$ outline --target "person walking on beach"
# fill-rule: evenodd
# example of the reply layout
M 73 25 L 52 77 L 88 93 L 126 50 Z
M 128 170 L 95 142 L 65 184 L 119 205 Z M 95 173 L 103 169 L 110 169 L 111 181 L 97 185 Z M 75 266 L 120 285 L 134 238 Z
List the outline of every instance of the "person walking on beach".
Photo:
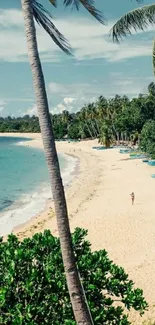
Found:
M 132 204 L 133 205 L 134 205 L 135 195 L 133 191 L 130 195 L 131 196 Z

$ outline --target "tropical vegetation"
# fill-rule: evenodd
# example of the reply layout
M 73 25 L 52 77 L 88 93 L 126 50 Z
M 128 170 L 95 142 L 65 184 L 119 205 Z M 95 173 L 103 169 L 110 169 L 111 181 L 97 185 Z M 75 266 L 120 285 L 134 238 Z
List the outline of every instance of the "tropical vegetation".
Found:
M 126 96 L 115 95 L 115 97 L 107 99 L 101 95 L 96 102 L 90 103 L 81 108 L 81 110 L 75 113 L 71 113 L 65 110 L 61 113 L 50 116 L 53 126 L 54 135 L 56 140 L 65 139 L 72 141 L 72 139 L 77 140 L 91 139 L 98 138 L 100 143 L 109 146 L 113 143 L 120 142 L 120 141 L 136 143 L 139 141 L 143 150 L 153 155 L 155 154 L 154 136 L 153 126 L 155 123 L 155 85 L 153 82 L 148 85 L 148 94 L 139 94 L 137 98 L 130 99 Z M 0 118 L 0 132 L 40 132 L 38 119 L 35 115 L 31 117 L 27 115 L 23 117 L 13 118 L 9 117 L 5 118 Z
M 137 32 L 138 30 L 142 30 L 143 31 L 147 29 L 149 25 L 154 25 L 155 23 L 155 4 L 149 4 L 151 5 L 147 5 L 140 7 L 128 12 L 117 21 L 112 28 L 111 31 L 112 38 L 114 42 L 119 42 L 122 38 L 132 34 L 134 32 L 132 31 Z M 153 40 L 152 60 L 153 66 L 153 70 L 155 76 L 155 40 Z M 143 1 L 138 1 L 141 2 Z
M 139 30 L 143 31 L 147 29 L 149 25 L 155 25 L 155 4 L 149 4 L 151 5 L 146 5 L 135 9 L 127 13 L 119 19 L 114 25 L 111 30 L 111 35 L 114 42 L 119 42 L 122 38 L 132 34 L 133 32 L 137 32 Z M 140 137 L 140 148 L 147 152 L 155 159 L 155 131 L 154 114 L 152 110 L 152 104 L 150 110 L 145 107 L 147 111 L 147 117 L 148 121 L 144 125 Z M 151 83 L 148 88 L 149 92 L 149 99 L 154 100 L 155 90 L 154 83 Z M 153 41 L 152 60 L 153 70 L 155 76 L 155 38 Z
M 45 324 L 50 325 L 76 325 L 68 293 L 61 252 L 60 240 L 52 235 L 48 229 L 43 233 L 36 234 L 31 238 L 26 238 L 21 243 L 15 235 L 9 235 L 7 242 L 0 239 L 0 324 L 5 325 L 36 325 Z M 82 282 L 86 293 L 93 318 L 96 325 L 119 325 L 129 325 L 128 313 L 132 309 L 141 314 L 147 309 L 147 304 L 143 296 L 142 290 L 135 288 L 132 279 L 131 281 L 123 268 L 113 263 L 109 258 L 106 250 L 94 251 L 92 253 L 90 243 L 86 240 L 87 231 L 77 227 L 72 235 L 73 249 L 80 273 Z
M 149 154 L 155 159 L 155 121 L 153 120 L 148 120 L 150 121 L 146 122 L 142 130 L 140 138 L 140 143 L 141 149 Z

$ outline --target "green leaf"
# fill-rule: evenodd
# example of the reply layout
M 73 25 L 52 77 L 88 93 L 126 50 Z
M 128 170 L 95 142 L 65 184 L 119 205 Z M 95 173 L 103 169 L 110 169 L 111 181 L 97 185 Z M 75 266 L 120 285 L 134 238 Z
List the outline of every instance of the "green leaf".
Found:
M 76 325 L 71 305 L 65 277 L 59 239 L 53 237 L 49 231 L 46 231 L 42 234 L 36 234 L 31 238 L 25 240 L 19 243 L 16 237 L 11 236 L 7 242 L 1 242 L 0 251 L 0 321 L 3 325 L 7 324 L 16 325 L 32 325 L 49 324 L 58 325 L 62 324 L 71 325 Z M 85 292 L 95 325 L 106 324 L 118 324 L 129 325 L 128 319 L 123 308 L 117 307 L 114 300 L 117 298 L 121 301 L 124 308 L 127 307 L 129 311 L 132 308 L 141 314 L 147 309 L 147 304 L 143 296 L 142 290 L 134 288 L 133 281 L 129 280 L 127 275 L 123 269 L 112 262 L 109 258 L 107 252 L 103 250 L 92 252 L 90 244 L 86 239 L 87 231 L 78 227 L 72 235 L 75 254 L 77 259 L 78 267 Z

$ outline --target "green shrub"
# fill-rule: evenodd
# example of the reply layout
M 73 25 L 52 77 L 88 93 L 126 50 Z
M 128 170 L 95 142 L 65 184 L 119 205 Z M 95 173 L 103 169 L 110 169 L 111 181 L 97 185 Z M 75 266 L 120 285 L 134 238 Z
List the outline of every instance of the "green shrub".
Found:
M 73 314 L 67 289 L 62 260 L 59 239 L 52 236 L 49 229 L 42 234 L 35 234 L 32 239 L 28 238 L 20 243 L 15 235 L 10 235 L 7 242 L 0 241 L 0 324 L 15 325 L 40 325 L 44 324 L 55 325 L 75 325 Z M 130 324 L 123 308 L 126 307 L 129 311 L 132 307 L 142 315 L 147 306 L 142 290 L 133 288 L 134 284 L 128 277 L 123 268 L 116 265 L 108 258 L 107 252 L 103 250 L 91 252 L 90 243 L 85 239 L 87 231 L 77 228 L 72 236 L 75 254 L 89 305 L 91 310 L 95 325 L 107 324 L 118 325 L 125 325 Z M 115 302 L 119 300 L 119 305 Z
M 146 152 L 150 154 L 152 159 L 155 159 L 155 122 L 154 120 L 150 120 L 145 123 L 141 132 L 140 139 L 140 147 Z

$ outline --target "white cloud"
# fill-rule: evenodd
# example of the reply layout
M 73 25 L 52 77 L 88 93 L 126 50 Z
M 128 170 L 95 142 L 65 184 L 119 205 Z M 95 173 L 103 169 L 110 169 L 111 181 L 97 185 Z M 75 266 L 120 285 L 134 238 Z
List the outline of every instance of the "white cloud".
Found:
M 112 85 L 111 89 L 114 96 L 116 93 L 122 95 L 127 95 L 131 97 L 136 97 L 140 94 L 138 93 L 146 93 L 148 92 L 147 87 L 149 83 L 153 81 L 153 77 L 152 76 L 144 77 L 146 78 L 140 77 L 130 77 L 126 78 L 120 75 L 120 77 L 114 79 L 112 83 Z
M 6 104 L 6 101 L 4 99 L 0 99 L 0 106 L 2 106 Z
M 140 93 L 147 93 L 147 86 L 154 78 L 150 76 L 144 78 L 140 77 L 133 76 L 133 77 L 130 76 L 127 78 L 120 73 L 111 73 L 104 82 L 98 82 L 87 84 L 88 83 L 82 84 L 63 84 L 53 83 L 53 82 L 49 84 L 49 90 L 52 95 L 54 86 L 54 90 L 57 89 L 57 94 L 63 98 L 61 103 L 66 107 L 72 105 L 74 110 L 77 108 L 81 108 L 86 103 L 95 101 L 102 93 L 106 97 L 110 97 L 115 96 L 115 94 L 123 95 L 127 95 L 131 97 L 137 96 Z M 68 100 L 69 97 L 72 100 Z M 56 108 L 59 110 L 59 107 Z M 67 102 L 66 100 L 67 97 Z
M 128 37 L 122 44 L 113 44 L 108 35 L 110 29 L 112 25 L 111 21 L 108 26 L 102 26 L 94 20 L 86 18 L 87 19 L 81 18 L 75 19 L 74 16 L 67 16 L 66 19 L 59 19 L 55 21 L 56 26 L 61 30 L 68 39 L 75 50 L 75 56 L 77 60 L 100 58 L 104 58 L 109 61 L 112 62 L 118 61 L 129 58 L 143 56 L 147 56 L 151 55 L 151 49 L 152 45 L 149 40 L 140 38 L 138 40 L 133 37 Z M 12 62 L 27 61 L 27 50 L 24 32 L 23 18 L 21 12 L 15 9 L 10 9 L 8 10 L 0 10 L 0 25 L 3 31 L 0 35 L 0 41 L 1 47 L 0 56 L 0 60 L 3 60 Z M 38 42 L 40 54 L 43 61 L 56 62 L 61 60 L 67 57 L 57 47 L 45 32 L 41 28 L 37 27 Z M 150 25 L 148 32 L 154 32 L 154 27 Z M 148 33 L 139 32 L 139 36 L 148 35 Z
M 80 108 L 84 105 L 84 101 L 86 104 L 87 100 L 83 97 L 78 99 L 79 98 L 76 98 L 66 97 L 62 99 L 62 101 L 49 111 L 53 114 L 57 114 L 61 113 L 65 110 L 69 111 L 71 113 L 75 112 L 80 109 L 82 109 Z
M 64 100 L 65 105 L 66 104 L 70 104 L 76 101 L 76 98 L 69 97 L 65 97 Z
M 86 104 L 91 103 L 96 101 L 99 96 L 103 94 L 107 98 L 115 96 L 117 94 L 122 96 L 125 95 L 129 96 L 130 98 L 137 97 L 139 93 L 147 94 L 147 85 L 154 79 L 150 76 L 144 78 L 135 76 L 126 78 L 122 73 L 114 73 L 109 74 L 105 82 L 102 83 L 97 80 L 91 84 L 70 84 L 64 85 L 66 84 L 53 83 L 53 82 L 49 85 L 49 89 L 52 94 L 52 88 L 56 94 L 59 94 L 58 98 L 62 98 L 58 104 L 50 109 L 51 114 L 57 114 L 62 113 L 65 109 L 71 113 L 76 112 L 82 108 Z M 34 104 L 21 114 L 24 115 L 37 115 L 37 108 L 35 104 Z M 3 102 L 0 100 L 0 107 Z M 49 97 L 50 99 L 50 92 Z
M 0 117 L 2 116 L 6 116 L 11 115 L 9 116 L 14 116 L 14 114 L 12 112 L 12 107 L 9 111 L 8 108 L 8 104 L 15 102 L 20 102 L 18 103 L 23 102 L 21 103 L 26 102 L 33 102 L 33 99 L 27 98 L 15 98 L 17 97 L 12 98 L 6 97 L 8 98 L 1 98 L 0 101 Z M 21 109 L 16 111 L 22 115 L 28 114 L 30 113 L 25 112 L 24 114 L 21 112 L 23 112 Z M 34 107 L 32 107 L 27 110 L 28 112 L 29 110 L 31 114 L 31 110 L 32 112 L 32 116 L 33 114 Z
M 64 100 L 66 101 L 65 97 L 69 98 L 72 98 L 70 102 L 77 101 L 77 99 L 84 97 L 85 99 L 85 95 L 91 94 L 92 90 L 92 85 L 88 83 L 63 84 L 52 82 L 48 85 L 49 92 L 52 94 L 58 94 L 62 97 L 64 97 L 65 96 Z M 100 88 L 98 84 L 97 83 L 95 88 L 94 86 L 95 92 L 96 92 L 100 94 Z M 68 99 L 67 100 L 68 102 Z
M 65 93 L 66 91 L 66 85 L 60 84 L 54 82 L 50 82 L 48 87 L 50 92 L 57 94 L 57 93 L 62 92 L 60 93 Z
M 8 28 L 13 26 L 16 27 L 21 27 L 21 26 L 23 23 L 23 19 L 22 12 L 20 10 L 14 9 L 8 9 L 6 10 L 0 9 L 0 26 L 4 28 L 6 27 Z
M 33 116 L 33 115 L 37 116 L 38 115 L 37 111 L 37 107 L 36 104 L 33 104 L 33 106 L 28 108 L 22 115 L 24 116 L 25 115 Z
M 0 104 L 0 116 L 2 116 L 2 111 L 4 110 L 4 106 L 1 106 Z
M 64 105 L 61 103 L 57 105 L 57 108 L 59 112 L 63 112 L 61 111 L 65 110 L 65 105 Z
M 4 99 L 0 99 L 0 118 L 2 115 L 4 114 L 2 114 L 5 108 L 6 103 L 7 104 L 5 100 Z

